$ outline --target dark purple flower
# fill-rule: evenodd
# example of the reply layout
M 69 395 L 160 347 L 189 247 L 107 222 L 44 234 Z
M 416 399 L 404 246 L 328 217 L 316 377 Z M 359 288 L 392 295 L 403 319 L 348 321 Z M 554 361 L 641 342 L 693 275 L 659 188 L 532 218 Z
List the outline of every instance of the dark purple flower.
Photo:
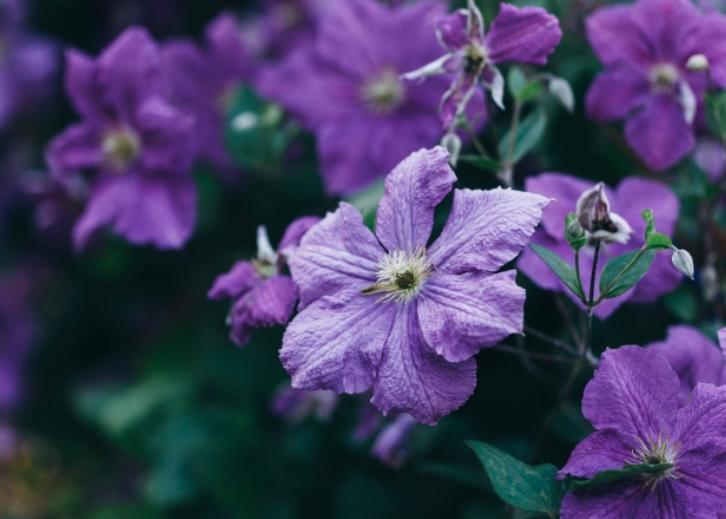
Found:
M 276 390 L 272 402 L 272 411 L 276 415 L 291 423 L 298 423 L 311 416 L 322 422 L 327 422 L 331 417 L 337 405 L 339 396 L 334 392 L 329 390 L 311 391 L 306 391 L 293 388 L 288 384 L 284 384 Z
M 241 347 L 249 341 L 252 328 L 286 324 L 292 316 L 298 296 L 296 287 L 291 278 L 283 272 L 283 268 L 307 231 L 321 219 L 314 217 L 303 217 L 292 222 L 288 227 L 276 251 L 271 245 L 265 227 L 259 227 L 257 238 L 257 257 L 250 261 L 241 261 L 235 264 L 230 271 L 218 276 L 208 294 L 209 298 L 214 300 L 233 299 L 233 304 L 227 319 L 230 327 L 230 339 L 237 345 Z
M 350 0 L 335 3 L 321 20 L 315 42 L 293 54 L 285 63 L 264 73 L 259 82 L 263 94 L 285 106 L 309 129 L 316 134 L 324 181 L 327 192 L 335 194 L 347 194 L 367 186 L 375 179 L 384 175 L 410 153 L 422 147 L 435 145 L 442 135 L 436 109 L 448 82 L 444 76 L 423 84 L 405 83 L 399 76 L 428 62 L 439 53 L 434 33 L 435 23 L 444 13 L 443 2 L 430 0 L 394 7 L 386 7 L 373 0 Z
M 718 346 L 696 329 L 688 326 L 674 326 L 669 328 L 667 337 L 665 341 L 652 343 L 647 346 L 668 360 L 672 368 L 677 374 L 681 383 L 680 402 L 684 405 L 690 402 L 693 391 L 698 383 L 707 383 L 717 385 L 726 385 L 726 364 L 722 352 Z
M 409 455 L 409 445 L 410 437 L 417 424 L 414 418 L 409 415 L 404 413 L 394 418 L 392 422 L 385 426 L 378 435 L 372 447 L 371 451 L 372 455 L 387 465 L 393 468 L 400 468 L 405 462 Z
M 456 77 L 441 101 L 441 114 L 445 129 L 451 131 L 460 115 L 464 114 L 470 101 L 479 87 L 490 90 L 493 99 L 499 107 L 503 107 L 504 79 L 497 65 L 507 62 L 527 63 L 544 65 L 563 36 L 557 18 L 538 7 L 519 8 L 507 3 L 501 3 L 499 13 L 493 21 L 486 35 L 483 17 L 474 0 L 468 0 L 468 9 L 459 9 L 439 22 L 437 28 L 438 40 L 449 53 L 417 70 L 405 74 L 406 79 L 418 79 L 436 75 L 453 73 Z
M 604 187 L 611 211 L 616 216 L 622 228 L 623 224 L 633 232 L 621 232 L 614 235 L 610 243 L 602 243 L 598 272 L 599 274 L 609 258 L 634 250 L 643 245 L 645 226 L 640 213 L 645 209 L 652 209 L 659 231 L 670 234 L 674 231 L 679 212 L 679 201 L 667 186 L 654 181 L 631 177 L 622 181 L 615 190 Z M 574 253 L 564 237 L 565 216 L 576 209 L 577 202 L 585 192 L 593 188 L 592 182 L 559 173 L 544 173 L 526 180 L 526 190 L 553 198 L 553 202 L 545 209 L 541 227 L 534 236 L 532 241 L 555 252 L 570 265 L 574 267 Z M 649 272 L 634 288 L 619 297 L 606 300 L 596 307 L 595 314 L 603 320 L 625 302 L 640 303 L 652 302 L 673 289 L 681 282 L 682 276 L 671 264 L 669 254 L 658 254 Z M 567 293 L 577 303 L 577 298 L 561 283 L 557 277 L 533 251 L 526 249 L 520 259 L 517 267 L 543 289 Z M 586 246 L 580 252 L 580 268 L 584 286 L 588 288 L 592 268 L 593 246 Z
M 587 37 L 606 69 L 596 78 L 587 95 L 587 111 L 592 118 L 602 121 L 625 119 L 625 135 L 629 144 L 651 169 L 662 170 L 675 164 L 693 149 L 695 142 L 693 123 L 697 108 L 702 101 L 710 77 L 717 86 L 726 87 L 726 17 L 717 13 L 703 15 L 689 0 L 640 0 L 631 6 L 620 5 L 602 8 L 587 19 Z
M 73 182 L 86 170 L 95 173 L 90 180 L 88 205 L 74 228 L 73 238 L 77 248 L 84 248 L 97 229 L 108 226 L 134 244 L 152 244 L 160 248 L 181 248 L 190 237 L 195 224 L 197 195 L 196 186 L 190 172 L 195 157 L 194 118 L 172 106 L 163 95 L 160 50 L 144 29 L 132 28 L 124 32 L 95 60 L 75 50 L 67 51 L 66 90 L 84 121 L 69 128 L 53 140 L 48 151 L 48 160 L 52 173 L 63 182 Z
M 253 66 L 244 52 L 236 19 L 228 14 L 223 14 L 212 21 L 207 28 L 204 47 L 200 48 L 191 41 L 175 41 L 162 46 L 162 64 L 169 84 L 170 96 L 174 103 L 195 116 L 196 121 L 195 142 L 198 146 L 200 157 L 208 161 L 213 165 L 224 170 L 232 170 L 233 166 L 224 142 L 224 119 L 235 90 L 243 80 L 248 81 L 252 78 Z
M 481 348 L 493 345 L 512 333 L 522 333 L 525 292 L 515 284 L 515 271 L 497 271 L 519 253 L 529 240 L 548 200 L 538 195 L 503 189 L 488 191 L 455 190 L 452 212 L 441 234 L 429 247 L 435 208 L 451 190 L 456 178 L 448 163 L 448 153 L 442 147 L 413 153 L 387 176 L 384 194 L 378 209 L 375 235 L 364 226 L 360 213 L 346 202 L 309 231 L 290 260 L 291 274 L 300 291 L 301 311 L 287 327 L 280 355 L 294 387 L 302 389 L 332 389 L 339 393 L 362 393 L 372 388 L 371 402 L 385 414 L 394 411 L 408 412 L 418 421 L 432 424 L 464 403 L 474 390 L 476 363 L 473 357 Z
M 594 377 L 586 387 L 582 403 L 583 414 L 597 429 L 575 448 L 559 475 L 589 478 L 602 471 L 622 468 L 626 464 L 667 464 L 671 467 L 658 473 L 603 486 L 593 490 L 568 493 L 563 499 L 561 513 L 562 519 L 629 518 L 685 518 L 716 519 L 721 511 L 726 510 L 726 386 L 697 384 L 690 405 L 679 407 L 680 384 L 677 376 L 665 359 L 652 350 L 635 346 L 625 346 L 615 350 L 607 350 Z

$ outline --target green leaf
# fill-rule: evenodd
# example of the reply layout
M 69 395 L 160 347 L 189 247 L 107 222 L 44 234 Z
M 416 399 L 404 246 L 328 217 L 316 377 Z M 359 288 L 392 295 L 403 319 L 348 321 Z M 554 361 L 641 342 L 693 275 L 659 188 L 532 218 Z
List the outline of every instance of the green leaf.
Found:
M 601 297 L 612 298 L 619 296 L 631 288 L 646 275 L 658 251 L 652 249 L 644 251 L 638 250 L 615 257 L 608 262 L 603 270 L 600 279 L 600 291 Z
M 517 162 L 537 145 L 544 133 L 547 122 L 547 117 L 541 109 L 537 109 L 522 120 L 518 126 L 512 157 L 511 158 L 513 163 Z M 500 142 L 498 151 L 500 157 L 507 157 L 509 151 L 511 135 L 511 128 Z
M 491 482 L 494 492 L 503 500 L 510 505 L 525 511 L 546 514 L 550 517 L 557 517 L 562 496 L 562 486 L 556 479 L 557 469 L 554 465 L 548 464 L 537 466 L 531 466 L 486 443 L 477 441 L 470 441 L 466 443 L 474 452 L 483 466 Z
M 673 247 L 673 243 L 670 237 L 666 234 L 658 232 L 654 232 L 648 236 L 646 244 L 649 249 L 669 249 Z
M 501 168 L 501 164 L 497 161 L 491 158 L 485 157 L 478 155 L 461 155 L 459 158 L 459 162 L 464 162 L 483 169 L 493 172 L 498 172 Z
M 522 91 L 527 85 L 527 80 L 525 75 L 522 70 L 518 67 L 512 66 L 509 70 L 507 77 L 507 84 L 509 91 L 513 98 L 517 99 Z
M 651 209 L 645 209 L 641 212 L 641 216 L 645 223 L 646 223 L 645 238 L 647 240 L 649 235 L 655 232 L 655 221 L 653 213 Z
M 575 213 L 570 213 L 566 216 L 565 223 L 565 236 L 569 244 L 573 250 L 578 251 L 587 244 L 587 237 L 585 232 L 579 222 Z
M 716 93 L 711 93 L 706 95 L 706 113 L 709 126 L 713 133 L 723 141 L 726 141 L 726 92 L 718 92 Z
M 627 464 L 621 469 L 603 471 L 598 473 L 591 479 L 575 478 L 569 478 L 566 485 L 569 491 L 574 491 L 589 490 L 624 480 L 637 479 L 641 478 L 645 475 L 655 475 L 660 474 L 672 468 L 673 464 Z
M 537 244 L 530 244 L 530 248 L 542 259 L 557 276 L 579 299 L 584 299 L 584 295 L 580 283 L 577 278 L 575 270 L 571 267 L 557 254 Z

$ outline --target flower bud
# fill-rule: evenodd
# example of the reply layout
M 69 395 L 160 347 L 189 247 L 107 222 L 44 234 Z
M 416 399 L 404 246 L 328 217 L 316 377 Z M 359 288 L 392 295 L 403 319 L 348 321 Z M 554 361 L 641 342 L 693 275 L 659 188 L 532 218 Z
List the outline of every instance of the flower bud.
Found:
M 567 241 L 574 250 L 580 250 L 587 242 L 587 237 L 585 231 L 580 224 L 574 212 L 567 215 L 565 222 L 565 236 Z
M 609 201 L 605 192 L 603 183 L 599 183 L 592 188 L 585 191 L 577 201 L 575 214 L 581 227 L 588 232 L 591 240 L 607 242 L 627 243 L 633 231 L 629 224 L 620 216 L 610 211 Z
M 703 72 L 709 69 L 710 65 L 708 58 L 704 54 L 695 54 L 689 57 L 686 64 L 686 68 L 691 71 L 696 72 Z
M 694 263 L 692 257 L 688 251 L 681 249 L 674 248 L 672 258 L 671 258 L 673 266 L 679 271 L 692 280 L 694 277 Z
M 459 157 L 462 146 L 461 140 L 457 134 L 453 132 L 449 132 L 443 137 L 441 141 L 441 145 L 446 148 L 449 153 L 449 163 L 452 167 L 456 167 Z
M 567 80 L 554 76 L 550 78 L 548 87 L 550 94 L 558 100 L 569 112 L 573 112 L 575 108 L 575 98 L 571 86 Z

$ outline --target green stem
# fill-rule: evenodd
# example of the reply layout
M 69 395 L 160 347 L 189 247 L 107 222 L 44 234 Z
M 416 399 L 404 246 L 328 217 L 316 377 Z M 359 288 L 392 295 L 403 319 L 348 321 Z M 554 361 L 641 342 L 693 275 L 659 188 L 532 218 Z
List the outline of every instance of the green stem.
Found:
M 576 276 L 578 284 L 581 300 L 583 304 L 587 305 L 587 301 L 584 298 L 585 294 L 583 285 L 582 283 L 580 265 L 580 251 L 579 249 L 575 251 L 575 266 Z
M 485 159 L 490 160 L 495 160 L 489 154 L 486 150 L 483 144 L 479 139 L 474 130 L 472 129 L 467 120 L 464 120 L 462 124 L 463 127 L 467 133 L 478 153 Z

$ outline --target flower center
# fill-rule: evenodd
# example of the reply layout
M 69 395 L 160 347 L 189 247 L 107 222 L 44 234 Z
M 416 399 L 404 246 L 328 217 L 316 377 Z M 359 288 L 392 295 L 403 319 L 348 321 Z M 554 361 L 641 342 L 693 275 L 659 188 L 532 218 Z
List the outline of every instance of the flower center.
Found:
M 666 466 L 662 470 L 645 475 L 647 482 L 652 488 L 661 481 L 668 479 L 676 479 L 679 477 L 676 471 L 676 463 L 678 455 L 678 446 L 659 436 L 657 439 L 652 439 L 645 443 L 638 449 L 633 451 L 633 455 L 637 463 L 657 465 L 662 465 Z
M 649 77 L 652 87 L 657 91 L 664 92 L 668 92 L 672 91 L 680 79 L 680 74 L 678 70 L 674 65 L 666 63 L 661 63 L 653 66 L 650 70 Z
M 116 172 L 123 173 L 128 169 L 139 156 L 142 150 L 141 142 L 137 134 L 129 129 L 120 129 L 109 132 L 102 141 L 102 149 L 105 160 Z
M 482 70 L 486 64 L 488 59 L 486 49 L 477 44 L 472 44 L 467 47 L 463 63 L 464 72 L 468 75 L 478 75 Z
M 384 115 L 390 113 L 399 107 L 405 99 L 405 87 L 398 75 L 393 69 L 386 69 L 364 85 L 363 90 L 362 97 L 370 109 L 375 113 Z
M 418 295 L 433 271 L 433 267 L 427 259 L 425 249 L 421 248 L 412 253 L 398 250 L 387 254 L 380 260 L 376 284 L 363 290 L 363 295 L 383 294 L 382 301 L 388 301 L 405 302 L 409 301 Z

